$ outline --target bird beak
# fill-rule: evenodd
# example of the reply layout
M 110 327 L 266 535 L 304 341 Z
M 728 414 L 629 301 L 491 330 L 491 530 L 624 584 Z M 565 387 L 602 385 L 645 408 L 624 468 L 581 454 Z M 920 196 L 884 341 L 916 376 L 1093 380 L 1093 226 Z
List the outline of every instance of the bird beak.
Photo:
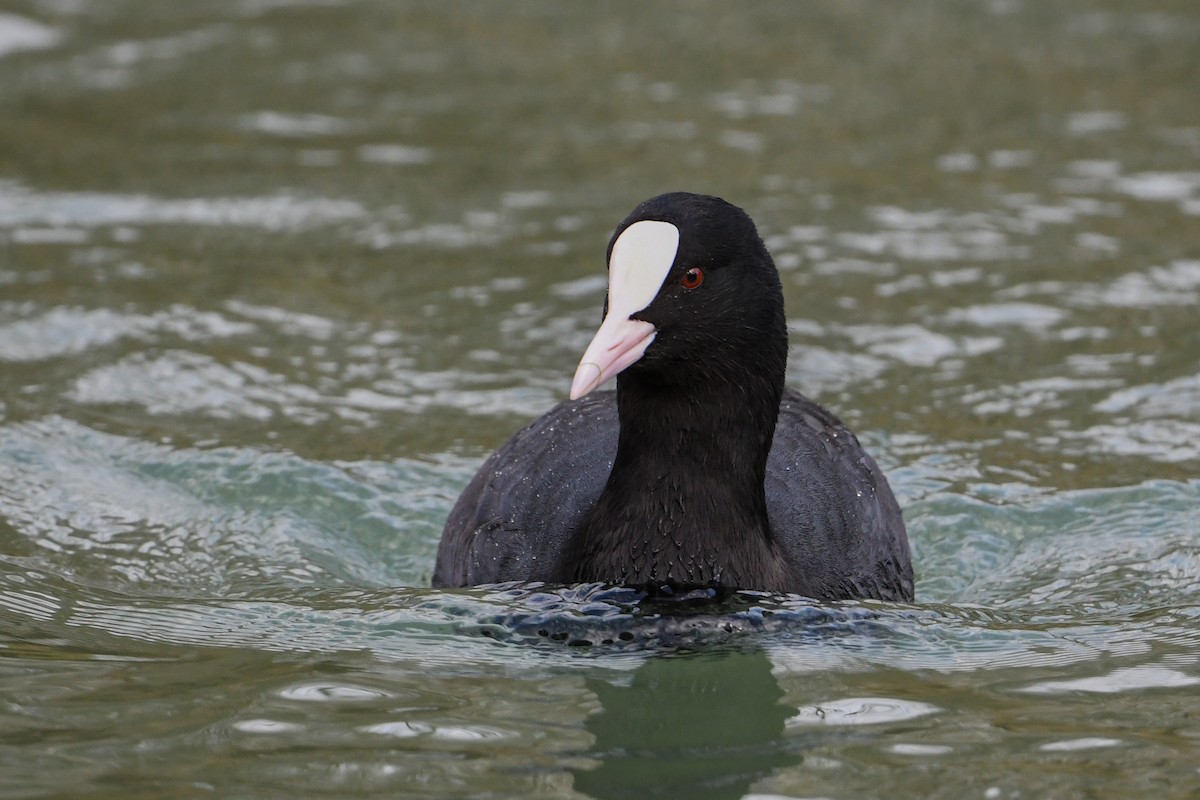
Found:
M 570 392 L 571 400 L 581 398 L 641 358 L 647 348 L 655 337 L 657 330 L 651 323 L 613 314 L 611 309 L 582 357 L 574 376 Z
M 646 308 L 653 302 L 671 268 L 677 252 L 680 234 L 676 226 L 665 221 L 642 220 L 629 225 L 613 242 L 610 254 L 608 304 L 606 316 L 583 356 L 573 379 L 570 394 L 572 400 L 581 398 L 640 359 L 655 337 L 657 330 L 651 323 L 630 318 Z

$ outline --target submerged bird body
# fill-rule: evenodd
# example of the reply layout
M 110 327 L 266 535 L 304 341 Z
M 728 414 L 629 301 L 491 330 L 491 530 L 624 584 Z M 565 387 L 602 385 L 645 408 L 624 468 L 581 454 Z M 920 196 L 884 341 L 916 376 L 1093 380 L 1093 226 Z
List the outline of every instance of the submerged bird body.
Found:
M 540 581 L 563 584 L 598 581 L 641 586 L 722 587 L 798 593 L 819 599 L 912 599 L 913 578 L 901 512 L 882 473 L 839 419 L 795 391 L 784 389 L 788 337 L 778 274 L 751 220 L 739 209 L 715 197 L 675 193 L 644 202 L 618 228 L 609 247 L 610 281 L 605 320 L 577 370 L 571 397 L 515 435 L 485 462 L 456 503 L 445 526 L 434 573 L 434 586 L 463 586 L 509 581 Z M 611 375 L 618 375 L 616 392 L 591 392 Z

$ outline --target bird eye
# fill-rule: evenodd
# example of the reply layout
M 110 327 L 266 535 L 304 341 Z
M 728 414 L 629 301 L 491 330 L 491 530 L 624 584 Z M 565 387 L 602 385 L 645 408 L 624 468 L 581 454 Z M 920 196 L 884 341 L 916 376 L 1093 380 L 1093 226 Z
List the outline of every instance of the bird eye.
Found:
M 693 289 L 698 287 L 703 283 L 704 277 L 704 273 L 702 269 L 694 267 L 685 272 L 680 282 L 683 287 L 687 289 Z

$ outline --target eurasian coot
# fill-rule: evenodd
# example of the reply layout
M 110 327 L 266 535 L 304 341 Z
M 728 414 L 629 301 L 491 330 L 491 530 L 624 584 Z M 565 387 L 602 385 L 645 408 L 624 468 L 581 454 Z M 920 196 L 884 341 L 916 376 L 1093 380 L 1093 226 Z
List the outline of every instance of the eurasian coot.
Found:
M 788 343 L 780 277 L 749 215 L 719 197 L 672 192 L 643 202 L 617 227 L 608 247 L 609 287 L 604 320 L 581 361 L 568 399 L 512 437 L 483 464 L 450 512 L 438 551 L 432 585 L 447 588 L 518 580 L 565 584 L 599 581 L 658 589 L 720 587 L 796 593 L 823 600 L 862 598 L 912 600 L 913 574 L 902 514 L 883 474 L 850 430 L 824 408 L 784 385 Z M 616 374 L 616 393 L 592 391 Z

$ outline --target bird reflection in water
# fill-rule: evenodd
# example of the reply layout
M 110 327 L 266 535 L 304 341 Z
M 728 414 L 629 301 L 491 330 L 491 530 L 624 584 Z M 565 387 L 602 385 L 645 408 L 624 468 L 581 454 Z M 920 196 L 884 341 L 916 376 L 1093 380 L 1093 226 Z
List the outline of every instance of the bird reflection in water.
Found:
M 600 762 L 595 768 L 574 770 L 574 788 L 597 799 L 665 797 L 698 800 L 736 800 L 744 796 L 755 782 L 798 760 L 783 738 L 785 720 L 796 712 L 780 703 L 783 696 L 766 653 L 756 651 L 703 654 L 679 654 L 650 658 L 636 670 L 628 686 L 593 679 L 588 683 L 603 708 L 585 721 L 585 727 L 596 739 L 589 755 Z

